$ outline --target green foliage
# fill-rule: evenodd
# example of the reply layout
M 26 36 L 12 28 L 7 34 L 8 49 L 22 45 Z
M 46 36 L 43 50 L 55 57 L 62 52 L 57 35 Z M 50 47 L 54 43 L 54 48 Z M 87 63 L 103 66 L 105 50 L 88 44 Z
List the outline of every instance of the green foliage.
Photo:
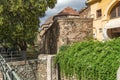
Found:
M 62 47 L 62 48 L 58 54 L 56 58 L 56 63 L 58 63 L 60 64 L 61 72 L 65 74 L 67 76 L 73 76 L 73 75 L 77 77 L 78 79 L 79 80 L 116 80 L 116 75 L 118 67 L 119 69 L 120 63 L 120 38 L 116 39 L 115 39 L 108 41 L 104 42 L 94 41 L 87 41 L 76 43 L 73 44 L 66 47 Z
M 44 14 L 46 10 L 48 7 L 53 8 L 57 0 L 0 0 L 0 39 L 1 43 L 3 43 L 8 46 L 8 44 L 12 45 L 16 45 L 20 47 L 21 48 L 26 48 L 28 44 L 33 45 L 34 40 L 38 31 L 39 25 L 39 17 L 44 16 Z

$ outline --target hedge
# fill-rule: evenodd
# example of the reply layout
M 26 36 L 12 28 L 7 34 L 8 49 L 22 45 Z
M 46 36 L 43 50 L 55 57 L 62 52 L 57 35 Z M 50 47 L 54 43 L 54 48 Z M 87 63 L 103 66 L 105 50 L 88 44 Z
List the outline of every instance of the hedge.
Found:
M 57 54 L 56 59 L 56 63 L 59 63 L 61 72 L 65 74 L 65 75 L 70 77 L 71 76 L 76 76 L 78 80 L 116 80 L 116 74 L 120 64 L 120 38 L 116 39 L 113 39 L 109 41 L 104 42 L 96 41 L 92 40 L 88 41 L 74 43 L 70 45 L 64 46 L 62 46 L 59 53 Z

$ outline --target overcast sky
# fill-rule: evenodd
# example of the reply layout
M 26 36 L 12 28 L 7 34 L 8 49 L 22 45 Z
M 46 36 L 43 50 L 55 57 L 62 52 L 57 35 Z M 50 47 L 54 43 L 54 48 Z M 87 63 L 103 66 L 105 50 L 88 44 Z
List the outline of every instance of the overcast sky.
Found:
M 47 19 L 51 16 L 52 16 L 58 13 L 65 8 L 68 7 L 68 6 L 73 8 L 74 9 L 79 10 L 84 7 L 85 7 L 85 4 L 86 0 L 57 0 L 57 3 L 53 9 L 48 8 L 48 9 L 45 14 L 47 16 L 40 18 L 41 22 L 42 25 L 45 21 Z

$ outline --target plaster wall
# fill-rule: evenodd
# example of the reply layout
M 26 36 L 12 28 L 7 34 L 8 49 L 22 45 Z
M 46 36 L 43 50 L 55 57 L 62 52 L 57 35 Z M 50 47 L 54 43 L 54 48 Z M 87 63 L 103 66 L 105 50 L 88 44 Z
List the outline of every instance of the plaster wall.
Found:
M 104 39 L 103 34 L 103 29 L 108 21 L 110 20 L 110 18 L 109 14 L 112 8 L 117 4 L 119 0 L 102 0 L 97 2 L 96 2 L 92 4 L 89 4 L 91 9 L 91 14 L 90 15 L 93 19 L 93 28 L 96 30 L 93 30 L 93 34 L 94 34 L 96 39 L 102 41 Z M 99 10 L 100 8 L 102 12 L 102 16 L 98 18 L 97 19 L 96 11 Z

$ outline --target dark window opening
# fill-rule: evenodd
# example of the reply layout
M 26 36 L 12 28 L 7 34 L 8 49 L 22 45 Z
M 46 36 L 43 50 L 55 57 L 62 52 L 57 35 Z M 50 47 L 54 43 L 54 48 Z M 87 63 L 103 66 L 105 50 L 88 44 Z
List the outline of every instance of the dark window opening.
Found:
M 118 16 L 120 16 L 120 5 L 118 8 Z
M 117 17 L 116 16 L 116 9 L 113 9 L 111 12 L 111 18 Z
M 100 9 L 98 10 L 97 10 L 96 14 L 97 12 L 97 18 L 101 17 L 102 15 L 102 10 Z
M 110 38 L 112 38 L 110 39 L 120 37 L 120 28 L 112 28 L 114 29 L 109 29 L 108 28 L 107 33 L 109 37 Z
M 110 18 L 113 18 L 120 17 L 120 2 L 111 10 L 110 14 Z

